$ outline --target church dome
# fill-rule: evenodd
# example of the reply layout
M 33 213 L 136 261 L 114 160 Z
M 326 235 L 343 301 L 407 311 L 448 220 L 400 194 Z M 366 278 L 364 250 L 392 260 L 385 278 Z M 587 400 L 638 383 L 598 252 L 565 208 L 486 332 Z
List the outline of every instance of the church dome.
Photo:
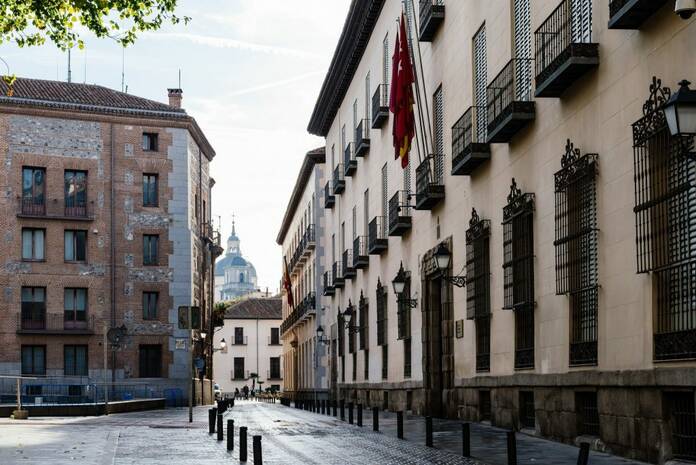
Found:
M 226 251 L 225 255 L 216 261 L 215 268 L 216 286 L 216 295 L 218 300 L 229 300 L 247 294 L 251 293 L 257 290 L 257 274 L 254 265 L 243 257 L 240 245 L 241 241 L 237 235 L 234 220 L 232 226 L 232 231 L 228 239 Z
M 243 257 L 239 256 L 233 256 L 231 261 L 230 262 L 230 266 L 247 266 L 248 263 Z

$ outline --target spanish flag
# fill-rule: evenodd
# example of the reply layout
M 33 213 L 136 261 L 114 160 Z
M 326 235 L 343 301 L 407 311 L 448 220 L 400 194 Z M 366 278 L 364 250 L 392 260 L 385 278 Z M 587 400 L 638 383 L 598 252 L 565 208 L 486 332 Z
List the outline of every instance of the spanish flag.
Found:
M 287 301 L 288 305 L 290 309 L 294 309 L 294 301 L 291 280 L 287 261 L 284 256 L 284 265 L 285 267 L 283 279 L 283 285 L 286 291 Z
M 390 94 L 390 111 L 394 114 L 393 123 L 393 143 L 395 151 L 395 159 L 401 159 L 401 165 L 404 169 L 408 166 L 411 143 L 415 135 L 414 99 L 413 88 L 414 78 L 407 33 L 405 17 L 402 12 L 400 24 L 400 30 L 397 35 L 393 60 L 392 78 Z

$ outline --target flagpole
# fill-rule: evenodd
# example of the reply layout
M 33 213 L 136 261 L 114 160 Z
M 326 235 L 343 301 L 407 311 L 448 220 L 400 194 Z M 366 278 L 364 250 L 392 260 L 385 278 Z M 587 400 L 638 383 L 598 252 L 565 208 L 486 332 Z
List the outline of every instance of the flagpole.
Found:
M 422 55 L 420 45 L 420 40 L 416 41 L 418 51 L 418 55 L 419 65 L 423 79 L 423 85 L 424 93 L 428 94 L 427 93 L 427 89 L 425 83 L 425 79 L 423 66 L 422 61 Z M 426 98 L 425 100 L 426 114 L 429 121 L 430 118 L 430 111 L 428 101 Z M 430 136 L 430 140 L 433 141 L 433 151 L 434 149 L 434 139 L 432 131 L 432 126 L 428 125 L 428 131 Z M 414 27 L 416 31 L 416 35 L 418 35 L 418 23 L 414 21 Z M 413 11 L 415 12 L 415 5 L 414 0 L 410 0 Z M 415 68 L 415 59 L 413 65 Z M 403 0 L 408 2 L 409 0 Z M 410 35 L 410 29 L 409 32 Z

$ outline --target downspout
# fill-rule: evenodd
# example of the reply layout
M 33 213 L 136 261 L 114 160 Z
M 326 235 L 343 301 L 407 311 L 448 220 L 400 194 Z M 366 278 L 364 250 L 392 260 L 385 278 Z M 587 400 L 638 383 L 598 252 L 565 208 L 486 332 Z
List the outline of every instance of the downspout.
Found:
M 115 287 L 116 279 L 115 274 L 116 270 L 115 261 L 115 201 L 115 188 L 114 183 L 115 161 L 114 157 L 115 147 L 114 136 L 115 138 L 114 123 L 110 123 L 110 261 L 111 301 L 110 318 L 111 328 L 116 327 L 116 294 Z M 112 387 L 115 381 L 116 351 L 112 350 L 111 356 L 112 374 L 111 372 L 112 383 Z

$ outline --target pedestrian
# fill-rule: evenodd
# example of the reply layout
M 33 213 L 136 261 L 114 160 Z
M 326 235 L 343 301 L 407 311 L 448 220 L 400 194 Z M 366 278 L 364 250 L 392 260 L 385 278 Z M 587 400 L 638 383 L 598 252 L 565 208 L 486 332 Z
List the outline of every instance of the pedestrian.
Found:
M 240 393 L 239 388 L 235 388 L 235 399 L 239 397 L 240 395 Z
M 248 400 L 249 394 L 249 390 L 248 386 L 245 385 L 243 388 L 243 391 L 245 400 Z

